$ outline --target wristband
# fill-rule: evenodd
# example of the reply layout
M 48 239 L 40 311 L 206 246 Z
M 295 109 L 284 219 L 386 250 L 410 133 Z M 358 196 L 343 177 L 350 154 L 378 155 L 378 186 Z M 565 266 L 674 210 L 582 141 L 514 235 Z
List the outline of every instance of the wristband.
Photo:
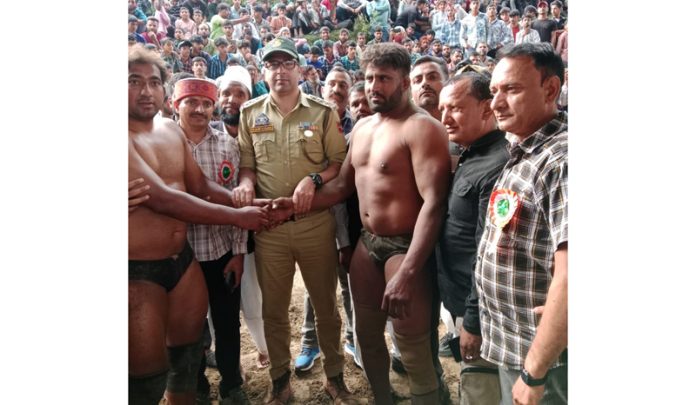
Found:
M 536 379 L 530 375 L 528 371 L 523 367 L 521 373 L 521 378 L 524 383 L 529 386 L 532 387 L 544 385 L 546 381 L 547 375 L 545 375 L 541 378 Z

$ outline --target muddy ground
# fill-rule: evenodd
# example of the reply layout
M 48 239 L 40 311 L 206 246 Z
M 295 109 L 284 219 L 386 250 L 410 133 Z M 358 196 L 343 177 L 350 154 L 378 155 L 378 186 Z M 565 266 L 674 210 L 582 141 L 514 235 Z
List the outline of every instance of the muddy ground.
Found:
M 244 388 L 252 404 L 262 404 L 270 385 L 268 369 L 257 369 L 256 364 L 257 351 L 242 319 L 241 350 L 241 361 L 245 377 Z M 323 389 L 324 377 L 321 360 L 317 359 L 313 368 L 300 374 L 293 373 L 291 379 L 294 396 L 292 403 L 307 405 L 332 404 L 330 398 L 325 394 Z M 302 321 L 304 286 L 299 270 L 294 279 L 292 297 L 289 313 L 292 327 L 291 353 L 294 357 L 299 353 L 300 335 Z M 368 382 L 362 371 L 352 361 L 352 357 L 346 354 L 346 366 L 344 372 L 344 376 L 347 386 L 358 396 L 367 400 L 370 405 L 374 403 Z M 459 367 L 451 357 L 440 357 L 449 389 L 452 402 L 457 404 L 457 386 L 459 375 Z M 390 379 L 399 399 L 396 404 L 410 404 L 407 378 L 390 370 Z M 218 398 L 219 374 L 216 368 L 207 368 L 206 374 L 211 384 L 211 398 Z M 342 301 L 339 287 L 337 291 L 337 301 L 342 308 Z M 444 335 L 444 326 L 440 324 L 440 336 Z M 212 405 L 218 405 L 219 401 L 213 400 Z M 344 317 L 343 308 L 339 312 Z M 392 344 L 387 336 L 388 345 Z

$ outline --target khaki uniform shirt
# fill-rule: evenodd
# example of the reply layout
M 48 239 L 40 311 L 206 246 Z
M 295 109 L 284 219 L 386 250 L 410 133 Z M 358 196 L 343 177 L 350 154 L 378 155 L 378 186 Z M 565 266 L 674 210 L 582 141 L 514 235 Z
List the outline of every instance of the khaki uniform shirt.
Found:
M 269 94 L 251 100 L 242 105 L 239 127 L 239 139 L 241 155 L 240 168 L 248 168 L 255 171 L 257 178 L 256 193 L 258 198 L 267 198 L 288 197 L 292 195 L 297 184 L 310 173 L 322 171 L 329 163 L 341 163 L 346 157 L 346 144 L 337 112 L 332 104 L 321 99 L 300 92 L 298 103 L 292 111 L 283 117 Z

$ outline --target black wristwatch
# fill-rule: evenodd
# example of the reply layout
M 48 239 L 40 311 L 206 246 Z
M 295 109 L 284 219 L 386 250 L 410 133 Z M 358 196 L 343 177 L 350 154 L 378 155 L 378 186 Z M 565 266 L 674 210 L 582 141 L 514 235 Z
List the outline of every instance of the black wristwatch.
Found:
M 310 173 L 308 176 L 311 178 L 317 190 L 321 188 L 323 184 L 323 180 L 321 176 L 317 173 Z
M 545 384 L 547 376 L 545 375 L 541 378 L 537 379 L 533 378 L 525 368 L 523 367 L 521 371 L 521 378 L 523 382 L 527 385 L 531 387 L 540 386 Z

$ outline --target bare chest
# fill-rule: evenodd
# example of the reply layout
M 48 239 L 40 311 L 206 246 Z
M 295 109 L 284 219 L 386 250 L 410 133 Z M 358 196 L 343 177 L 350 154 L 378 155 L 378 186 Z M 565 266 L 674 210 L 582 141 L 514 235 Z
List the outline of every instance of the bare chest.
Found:
M 410 156 L 408 148 L 401 133 L 403 126 L 382 124 L 368 127 L 363 127 L 359 134 L 353 140 L 352 154 L 351 158 L 357 174 L 359 175 L 362 170 L 372 174 L 379 174 L 387 176 L 392 175 L 399 175 L 405 173 L 410 173 Z
M 184 162 L 185 153 L 188 153 L 183 144 L 177 136 L 168 134 L 164 131 L 158 131 L 156 130 L 151 133 L 139 134 L 132 137 L 134 145 L 140 155 L 145 161 L 159 176 L 167 185 L 179 184 L 183 184 L 185 163 Z

